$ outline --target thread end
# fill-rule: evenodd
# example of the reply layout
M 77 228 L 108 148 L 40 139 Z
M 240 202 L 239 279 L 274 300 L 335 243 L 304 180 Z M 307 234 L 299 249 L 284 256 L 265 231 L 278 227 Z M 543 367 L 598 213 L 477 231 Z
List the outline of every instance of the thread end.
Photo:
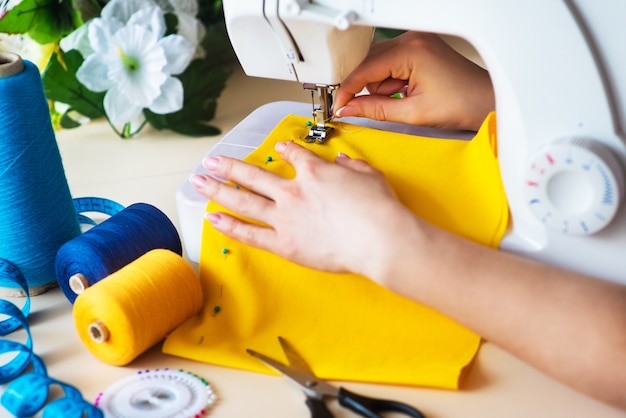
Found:
M 23 71 L 24 69 L 24 64 L 21 57 L 16 54 L 8 52 L 0 52 L 0 78 L 5 78 L 10 77 Z
M 94 322 L 88 326 L 88 331 L 89 335 L 94 342 L 98 343 L 102 343 L 108 340 L 110 336 L 109 330 L 103 322 L 98 320 Z
M 90 285 L 88 279 L 81 273 L 77 273 L 69 277 L 68 284 L 71 290 L 77 295 L 83 293 Z

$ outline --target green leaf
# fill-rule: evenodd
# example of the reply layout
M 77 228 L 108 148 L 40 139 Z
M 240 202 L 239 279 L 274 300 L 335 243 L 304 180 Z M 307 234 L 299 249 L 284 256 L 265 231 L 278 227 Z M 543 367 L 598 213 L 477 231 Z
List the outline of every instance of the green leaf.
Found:
M 394 38 L 405 32 L 404 30 L 391 29 L 387 28 L 377 27 L 375 32 L 379 35 L 384 39 L 389 39 Z
M 206 34 L 201 43 L 202 46 L 206 54 L 205 60 L 210 67 L 229 65 L 237 62 L 237 60 L 226 30 L 225 23 L 221 22 L 206 27 Z
M 71 117 L 71 113 L 74 109 L 70 108 L 61 116 L 60 122 L 60 126 L 65 129 L 71 129 L 76 128 L 82 126 L 82 124 Z
M 173 13 L 166 13 L 164 16 L 166 24 L 166 32 L 164 36 L 167 36 L 173 34 L 177 34 L 178 32 L 178 22 L 179 24 L 178 17 Z
M 75 111 L 91 119 L 94 119 L 105 115 L 103 106 L 104 92 L 100 93 L 96 93 L 89 90 L 80 83 L 76 77 L 76 72 L 84 60 L 80 54 L 76 49 L 60 55 L 54 52 L 43 74 L 44 92 L 48 100 L 56 101 L 67 104 Z
M 222 0 L 213 0 L 209 1 L 205 0 L 206 1 L 199 1 L 198 3 L 199 9 L 198 14 L 198 18 L 203 22 L 206 27 L 219 22 L 223 22 L 224 18 L 223 13 L 223 7 Z
M 99 1 L 95 0 L 74 0 L 75 6 L 79 12 L 83 22 L 87 22 L 87 21 L 100 16 L 103 5 Z
M 15 6 L 0 20 L 0 32 L 12 34 L 25 34 L 32 28 L 36 16 L 35 12 L 29 12 L 37 7 L 36 0 L 23 0 L 22 2 Z
M 217 105 L 217 100 L 224 88 L 230 72 L 221 67 L 210 68 L 206 60 L 197 59 L 192 62 L 184 73 L 179 76 L 184 88 L 184 101 L 183 110 L 165 115 L 159 115 L 147 110 L 143 111 L 147 120 L 156 130 L 169 129 L 185 135 L 198 136 L 216 135 L 220 133 L 219 129 L 206 124 L 214 118 Z
M 80 14 L 75 8 L 73 0 L 24 0 L 9 11 L 0 21 L 0 32 L 15 34 L 28 34 L 30 38 L 41 44 L 45 44 L 58 41 L 63 37 L 70 33 L 83 24 Z

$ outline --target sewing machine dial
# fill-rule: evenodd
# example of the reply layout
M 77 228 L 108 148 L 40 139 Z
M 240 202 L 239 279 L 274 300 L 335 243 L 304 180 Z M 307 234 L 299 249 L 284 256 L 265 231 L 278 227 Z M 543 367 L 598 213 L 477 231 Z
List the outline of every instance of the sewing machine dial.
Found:
M 526 174 L 525 189 L 528 204 L 535 216 L 549 228 L 566 234 L 587 235 L 599 231 L 609 224 L 617 212 L 622 197 L 624 176 L 618 161 L 607 147 L 597 141 L 586 138 L 572 138 L 551 143 L 532 158 Z

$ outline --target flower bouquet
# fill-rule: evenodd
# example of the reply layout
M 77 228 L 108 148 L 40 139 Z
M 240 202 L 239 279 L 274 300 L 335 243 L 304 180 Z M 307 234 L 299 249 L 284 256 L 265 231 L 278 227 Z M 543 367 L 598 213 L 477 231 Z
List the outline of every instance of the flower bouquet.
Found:
M 41 45 L 39 51 L 44 91 L 50 103 L 55 125 L 64 128 L 74 128 L 89 120 L 104 117 L 121 138 L 134 137 L 147 123 L 159 130 L 168 129 L 185 135 L 200 136 L 219 134 L 219 129 L 207 123 L 214 117 L 218 99 L 230 74 L 229 66 L 234 57 L 224 26 L 221 0 L 174 0 L 5 0 L 0 3 L 0 33 L 18 35 L 23 44 L 27 41 Z

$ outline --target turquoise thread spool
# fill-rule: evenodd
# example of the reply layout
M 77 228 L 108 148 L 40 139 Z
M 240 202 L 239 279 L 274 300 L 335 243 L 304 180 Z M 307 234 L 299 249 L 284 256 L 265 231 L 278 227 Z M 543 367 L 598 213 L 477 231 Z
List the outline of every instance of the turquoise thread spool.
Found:
M 55 270 L 55 255 L 62 245 L 80 234 L 80 228 L 65 175 L 60 154 L 52 126 L 48 106 L 39 72 L 34 64 L 14 54 L 0 52 L 0 257 L 8 260 L 20 269 L 27 281 L 30 296 L 40 294 L 57 285 Z M 23 290 L 8 281 L 0 280 L 0 296 L 25 296 Z

